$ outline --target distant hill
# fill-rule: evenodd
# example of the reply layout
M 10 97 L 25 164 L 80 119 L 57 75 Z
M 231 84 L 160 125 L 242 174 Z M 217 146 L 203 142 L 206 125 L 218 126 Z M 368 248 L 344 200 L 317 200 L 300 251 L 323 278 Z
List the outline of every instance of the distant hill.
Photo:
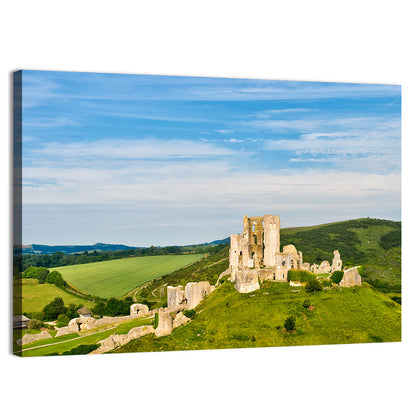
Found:
M 111 251 L 124 250 L 135 249 L 138 247 L 134 247 L 120 244 L 113 244 L 97 243 L 92 245 L 58 245 L 52 246 L 46 245 L 34 244 L 26 246 L 22 246 L 22 254 L 52 254 L 56 252 L 62 252 L 68 254 L 81 253 L 85 251 Z
M 138 247 L 129 246 L 121 244 L 115 244 L 98 243 L 91 245 L 43 245 L 39 244 L 25 245 L 20 246 L 23 254 L 52 254 L 56 252 L 62 252 L 65 254 L 69 254 L 82 253 L 86 251 L 90 252 L 97 251 L 111 251 L 124 250 L 137 249 Z M 174 247 L 195 248 L 229 243 L 230 239 L 229 237 L 222 240 L 217 240 L 207 243 L 179 246 Z M 18 246 L 14 246 L 14 251 L 18 250 Z M 144 246 L 139 248 L 145 248 Z

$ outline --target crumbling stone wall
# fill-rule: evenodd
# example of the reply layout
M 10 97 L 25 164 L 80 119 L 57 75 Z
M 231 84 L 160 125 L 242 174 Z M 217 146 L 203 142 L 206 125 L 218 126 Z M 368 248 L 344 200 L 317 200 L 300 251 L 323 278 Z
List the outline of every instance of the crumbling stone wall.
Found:
M 160 309 L 159 314 L 158 321 L 158 325 L 155 331 L 155 334 L 157 337 L 169 335 L 172 332 L 173 328 L 173 319 L 169 311 L 161 311 Z
M 259 289 L 260 287 L 258 274 L 258 270 L 254 269 L 243 268 L 235 273 L 235 288 L 238 292 L 243 293 L 248 293 Z
M 102 341 L 99 341 L 101 345 L 99 348 L 91 352 L 90 354 L 101 354 L 112 350 L 120 346 L 125 344 L 134 339 L 141 337 L 150 333 L 155 333 L 153 326 L 148 326 L 144 326 L 132 328 L 127 334 L 114 334 Z
M 334 256 L 332 262 L 331 272 L 336 271 L 341 271 L 342 269 L 342 262 L 339 251 L 337 250 L 336 250 L 333 252 Z
M 185 296 L 187 304 L 187 309 L 193 309 L 207 296 L 216 288 L 210 285 L 208 281 L 198 282 L 199 283 L 189 282 L 185 287 Z
M 328 261 L 324 260 L 325 261 L 322 261 L 320 265 L 313 264 L 311 267 L 311 272 L 317 274 L 321 274 L 330 273 L 332 270 L 331 266 Z
M 168 309 L 175 309 L 179 307 L 184 306 L 188 309 L 193 309 L 207 296 L 215 289 L 215 286 L 211 285 L 206 281 L 200 282 L 188 282 L 184 289 L 180 286 L 175 287 L 167 286 L 167 305 Z
M 173 329 L 174 329 L 190 321 L 190 318 L 186 317 L 181 310 L 180 312 L 178 312 L 173 320 Z
M 135 303 L 130 306 L 130 315 L 133 316 L 140 317 L 147 316 L 149 313 L 149 309 L 147 305 L 143 304 Z
M 340 287 L 346 287 L 361 286 L 362 282 L 361 280 L 361 276 L 358 271 L 358 267 L 354 267 L 345 271 L 344 274 L 343 278 L 339 284 Z
M 104 325 L 116 323 L 132 319 L 132 316 L 128 315 L 129 316 L 111 317 L 105 317 L 98 319 L 92 317 L 84 318 L 80 318 L 82 317 L 72 319 L 66 327 L 59 328 L 56 337 L 73 333 L 87 330 Z
M 26 334 L 20 339 L 18 339 L 16 343 L 20 346 L 33 342 L 43 339 L 52 338 L 51 334 L 46 330 L 42 330 L 40 334 Z
M 181 305 L 186 304 L 185 291 L 183 290 L 183 286 L 180 285 L 176 287 L 168 286 L 167 287 L 167 307 L 170 308 L 174 308 Z

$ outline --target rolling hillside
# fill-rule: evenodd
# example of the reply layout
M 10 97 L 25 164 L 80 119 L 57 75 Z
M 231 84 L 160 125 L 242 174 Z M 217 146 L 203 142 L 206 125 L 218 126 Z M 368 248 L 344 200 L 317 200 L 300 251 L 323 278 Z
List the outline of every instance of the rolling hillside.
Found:
M 400 239 L 387 239 L 387 243 L 383 243 L 385 236 L 400 234 L 401 222 L 366 218 L 306 227 L 287 228 L 281 230 L 281 247 L 292 243 L 302 252 L 304 261 L 311 263 L 327 260 L 331 262 L 334 250 L 339 249 L 344 264 L 351 265 L 364 265 L 363 279 L 396 298 L 400 297 L 401 287 L 401 246 Z M 144 302 L 157 307 L 163 306 L 166 300 L 166 285 L 184 285 L 188 282 L 206 280 L 214 285 L 219 275 L 228 267 L 229 244 L 223 244 L 212 248 L 208 257 L 196 263 L 151 281 L 139 287 L 132 292 L 134 300 Z
M 63 298 L 65 305 L 74 304 L 78 305 L 81 304 L 89 308 L 93 307 L 94 303 L 92 302 L 70 294 L 54 285 L 46 283 L 40 285 L 37 279 L 23 279 L 14 281 L 13 296 L 14 294 L 13 302 L 14 314 L 19 314 L 27 312 L 41 312 L 46 304 L 52 301 L 57 297 Z
M 181 268 L 202 258 L 204 254 L 192 254 L 188 255 L 174 255 L 158 256 L 136 257 L 86 264 L 66 266 L 50 269 L 59 271 L 62 275 L 64 280 L 70 283 L 85 293 L 98 296 L 103 298 L 120 297 L 141 284 L 162 275 Z
M 401 222 L 368 218 L 357 219 L 308 227 L 287 228 L 281 230 L 281 245 L 294 244 L 303 254 L 303 261 L 311 264 L 327 260 L 331 261 L 333 250 L 338 249 L 344 265 L 364 265 L 363 278 L 385 292 L 400 293 L 401 289 Z
M 354 288 L 333 289 L 315 293 L 308 293 L 303 290 L 293 290 L 287 283 L 265 282 L 259 291 L 246 294 L 238 293 L 230 282 L 226 281 L 196 308 L 197 313 L 191 322 L 174 330 L 171 335 L 157 338 L 152 334 L 133 341 L 113 352 L 161 351 L 230 348 L 336 344 L 379 342 L 397 342 L 401 340 L 401 306 L 367 284 Z M 296 330 L 290 333 L 284 329 L 284 321 L 290 316 L 296 317 Z M 311 307 L 306 309 L 303 305 L 305 299 L 310 301 Z

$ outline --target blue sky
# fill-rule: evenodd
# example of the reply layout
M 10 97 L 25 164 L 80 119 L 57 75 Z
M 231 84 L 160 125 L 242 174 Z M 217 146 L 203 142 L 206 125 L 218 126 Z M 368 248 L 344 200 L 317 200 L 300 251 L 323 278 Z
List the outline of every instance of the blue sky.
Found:
M 401 134 L 400 130 L 401 90 L 398 85 L 379 85 L 111 74 L 35 71 L 23 71 L 23 243 L 58 244 L 121 243 L 140 246 L 197 243 L 218 239 L 241 231 L 243 215 L 280 214 L 282 227 L 315 224 L 361 217 L 372 217 L 400 220 L 401 210 Z

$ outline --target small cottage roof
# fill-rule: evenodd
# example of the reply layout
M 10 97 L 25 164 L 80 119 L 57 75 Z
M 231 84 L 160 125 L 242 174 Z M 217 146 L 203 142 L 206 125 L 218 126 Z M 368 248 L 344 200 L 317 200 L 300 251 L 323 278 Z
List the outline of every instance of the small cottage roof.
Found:
M 23 315 L 13 315 L 13 322 L 26 322 L 30 321 L 30 319 Z

